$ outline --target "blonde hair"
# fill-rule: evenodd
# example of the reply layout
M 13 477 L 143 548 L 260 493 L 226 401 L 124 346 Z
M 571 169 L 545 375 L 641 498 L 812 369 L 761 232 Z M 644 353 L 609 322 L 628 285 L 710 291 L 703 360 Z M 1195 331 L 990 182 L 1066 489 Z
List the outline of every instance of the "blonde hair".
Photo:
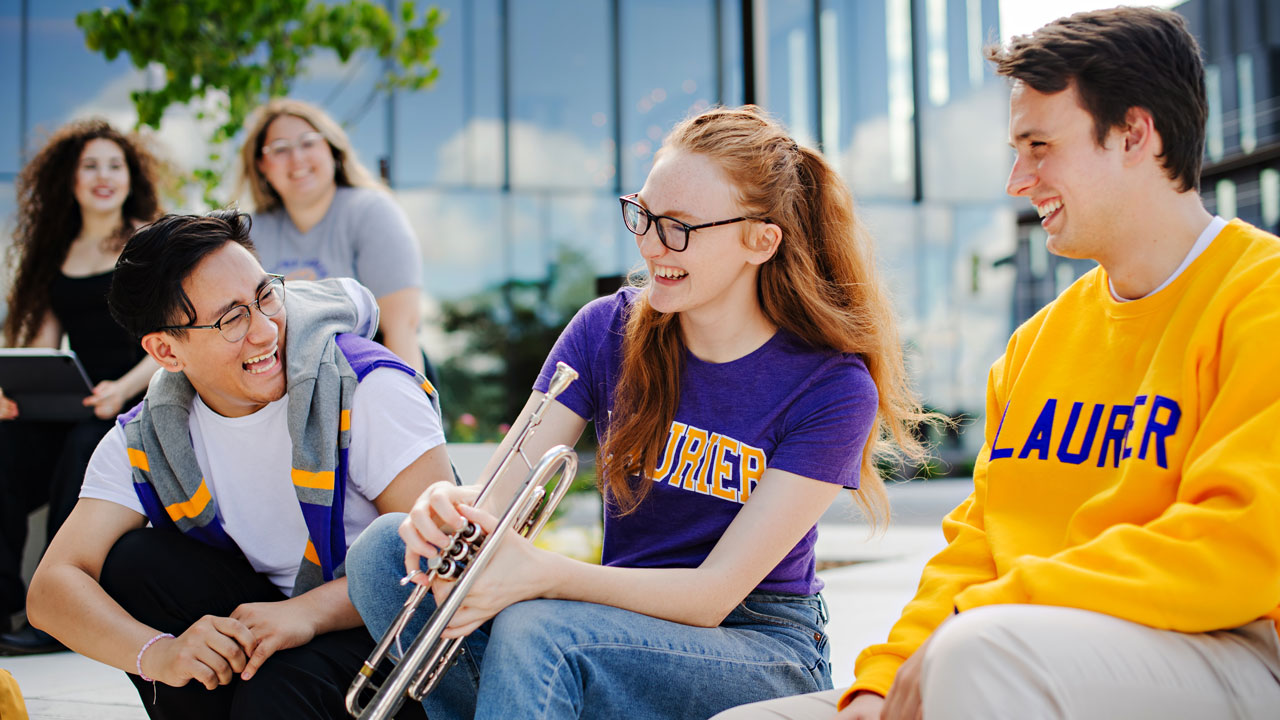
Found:
M 385 186 L 359 162 L 356 153 L 344 131 L 329 115 L 319 108 L 303 101 L 286 98 L 276 98 L 255 110 L 248 123 L 248 131 L 240 153 L 240 172 L 238 187 L 241 193 L 247 185 L 256 212 L 266 212 L 282 206 L 281 197 L 265 178 L 258 166 L 268 128 L 275 119 L 282 116 L 293 116 L 307 122 L 326 139 L 335 161 L 335 183 L 341 187 L 365 187 L 386 190 Z
M 781 126 L 753 105 L 736 108 L 715 108 L 679 123 L 664 140 L 663 149 L 699 154 L 716 162 L 732 183 L 744 214 L 768 218 L 782 229 L 782 240 L 774 256 L 760 267 L 757 284 L 758 302 L 767 319 L 813 346 L 861 356 L 879 393 L 875 428 L 863 449 L 856 502 L 875 528 L 888 519 L 888 497 L 876 462 L 888 456 L 921 459 L 927 450 L 912 432 L 921 421 L 932 419 L 920 406 L 906 374 L 894 312 L 878 278 L 871 239 L 855 214 L 851 194 L 838 174 L 818 153 L 798 145 Z M 611 423 L 600 451 L 601 483 L 606 484 L 620 513 L 633 511 L 646 495 L 651 483 L 632 484 L 630 478 L 656 468 L 677 408 L 685 349 L 676 315 L 656 312 L 649 304 L 647 287 L 638 297 L 627 319 L 620 376 L 615 391 Z

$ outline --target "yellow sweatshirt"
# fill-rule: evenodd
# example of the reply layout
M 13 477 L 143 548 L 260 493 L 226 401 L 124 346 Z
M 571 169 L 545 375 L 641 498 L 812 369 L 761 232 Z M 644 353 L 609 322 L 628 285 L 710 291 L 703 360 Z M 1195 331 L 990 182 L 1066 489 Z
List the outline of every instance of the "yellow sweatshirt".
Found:
M 1229 223 L 1200 256 L 1164 290 L 1125 304 L 1114 300 L 1101 267 L 1086 274 L 1016 331 L 989 375 L 984 445 L 974 471 L 974 492 L 942 522 L 948 545 L 925 566 L 918 590 L 883 644 L 868 647 L 856 660 L 856 681 L 842 699 L 841 707 L 860 689 L 886 694 L 899 667 L 952 612 L 993 604 L 1034 604 L 1081 608 L 1164 629 L 1198 633 L 1240 626 L 1262 617 L 1280 617 L 1280 239 L 1237 220 Z

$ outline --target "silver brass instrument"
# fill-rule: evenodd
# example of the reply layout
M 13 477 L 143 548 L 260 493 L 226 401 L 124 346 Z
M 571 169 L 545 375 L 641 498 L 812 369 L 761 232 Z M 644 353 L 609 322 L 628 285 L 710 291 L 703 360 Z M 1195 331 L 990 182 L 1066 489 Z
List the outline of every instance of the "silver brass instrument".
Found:
M 351 715 L 364 720 L 392 718 L 407 698 L 417 703 L 437 686 L 462 649 L 463 638 L 443 639 L 441 635 L 461 605 L 467 593 L 498 548 L 503 535 L 512 530 L 532 539 L 539 533 L 570 486 L 577 469 L 577 454 L 567 445 L 558 445 L 548 450 L 535 465 L 524 455 L 523 444 L 540 422 L 551 402 L 578 377 L 577 371 L 560 361 L 547 391 L 479 495 L 475 505 L 481 505 L 516 454 L 531 469 L 490 536 L 471 522 L 450 535 L 450 545 L 428 562 L 427 583 L 416 586 L 391 625 L 360 670 L 346 694 L 346 708 Z M 415 640 L 380 686 L 372 684 L 372 676 L 394 647 L 400 648 L 400 636 L 436 578 L 457 582 L 447 599 L 439 605 Z M 360 706 L 360 696 L 368 689 L 375 693 L 367 704 Z M 401 580 L 402 585 L 409 584 L 421 571 L 417 569 Z M 559 479 L 548 497 L 546 487 L 558 474 Z

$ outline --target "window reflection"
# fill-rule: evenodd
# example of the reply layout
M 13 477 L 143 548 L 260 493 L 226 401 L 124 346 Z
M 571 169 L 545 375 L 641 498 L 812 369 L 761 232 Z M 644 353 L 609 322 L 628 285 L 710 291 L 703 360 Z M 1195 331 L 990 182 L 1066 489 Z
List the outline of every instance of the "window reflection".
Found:
M 398 190 L 396 194 L 421 244 L 424 263 L 424 292 L 430 301 L 469 297 L 497 287 L 503 281 L 505 268 L 506 207 L 501 194 L 487 191 L 418 190 Z
M 435 84 L 426 92 L 397 92 L 395 99 L 396 136 L 393 140 L 393 178 L 396 186 L 444 185 L 448 186 L 499 187 L 503 184 L 503 157 L 505 137 L 502 126 L 501 19 L 497 0 L 433 0 L 447 16 L 440 28 L 439 42 L 433 59 L 441 71 Z
M 465 74 L 473 61 L 468 55 L 469 39 L 466 32 L 474 22 L 474 4 L 460 0 L 431 0 L 447 18 L 438 28 L 438 43 L 432 59 L 441 70 L 435 83 L 425 92 L 397 92 L 394 101 L 395 125 L 399 135 L 394 140 L 392 177 L 397 186 L 417 186 L 429 183 L 452 185 L 468 185 L 473 157 L 466 133 L 473 89 L 467 86 Z
M 537 3 L 513 2 L 509 4 L 511 71 L 511 182 L 513 187 L 566 188 L 603 188 L 616 186 L 614 133 L 615 121 L 611 92 L 610 11 L 607 3 L 582 3 L 575 0 L 545 0 Z
M 60 2 L 33 2 L 28 4 L 28 102 L 26 124 L 28 135 L 24 140 L 28 152 L 34 152 L 48 135 L 69 120 L 95 114 L 104 116 L 119 127 L 131 127 L 136 116 L 128 93 L 145 87 L 144 74 L 134 69 L 127 57 L 121 56 L 110 62 L 86 48 L 83 33 L 75 24 L 75 15 L 82 11 L 123 6 L 123 0 L 104 2 L 100 0 L 64 0 Z M 17 7 L 5 16 L 17 22 Z M 6 106 L 15 99 L 16 94 L 3 100 Z
M 907 198 L 913 193 L 913 127 L 914 103 L 912 98 L 910 0 L 874 0 L 852 3 L 835 0 L 824 0 L 819 23 L 822 35 L 822 80 L 824 88 L 837 88 L 837 92 L 824 91 L 822 132 L 824 153 L 832 160 L 860 198 Z
M 638 190 L 652 165 L 653 157 L 668 130 L 687 115 L 706 109 L 715 101 L 714 8 L 710 0 L 625 0 L 620 4 L 621 98 L 623 193 Z
M 756 76 L 763 81 L 757 91 L 757 96 L 763 104 L 783 121 L 798 143 L 814 146 L 817 136 L 817 97 L 814 72 L 815 50 L 813 3 L 806 0 L 772 0 L 767 4 L 764 22 L 757 32 L 763 30 L 766 34 L 766 51 L 763 58 L 765 71 Z
M 950 91 L 947 34 L 948 29 L 947 16 L 947 0 L 927 0 L 926 7 L 927 64 L 928 96 L 934 106 L 944 106 L 950 99 Z
M 15 7 L 13 12 L 8 12 L 8 7 L 17 3 L 0 3 L 4 10 L 0 15 L 0 100 L 9 108 L 0 114 L 0 174 L 17 173 L 20 168 L 18 149 L 21 145 L 20 128 L 20 42 L 21 20 Z

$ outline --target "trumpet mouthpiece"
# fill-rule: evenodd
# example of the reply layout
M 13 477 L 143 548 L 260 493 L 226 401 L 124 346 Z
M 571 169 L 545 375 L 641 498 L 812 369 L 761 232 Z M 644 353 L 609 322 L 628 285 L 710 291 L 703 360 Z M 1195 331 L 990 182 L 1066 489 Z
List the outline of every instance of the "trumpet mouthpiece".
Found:
M 571 383 L 578 379 L 579 375 L 577 371 L 564 362 L 557 362 L 557 368 L 549 384 L 548 390 L 546 394 L 549 398 L 553 399 L 563 392 Z

